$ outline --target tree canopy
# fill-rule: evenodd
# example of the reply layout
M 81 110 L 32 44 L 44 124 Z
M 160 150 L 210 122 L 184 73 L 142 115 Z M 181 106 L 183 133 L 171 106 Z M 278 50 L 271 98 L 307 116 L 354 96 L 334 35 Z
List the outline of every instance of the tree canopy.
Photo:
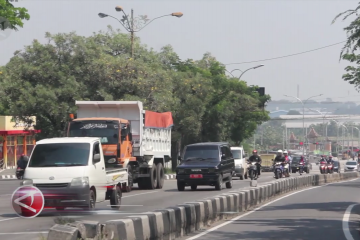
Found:
M 225 76 L 225 67 L 209 53 L 205 53 L 200 60 L 181 60 L 170 46 L 165 46 L 158 52 L 148 48 L 136 38 L 135 59 L 130 57 L 131 49 L 128 35 L 108 27 L 108 31 L 95 33 L 89 37 L 80 36 L 75 33 L 46 34 L 47 44 L 42 44 L 35 40 L 22 51 L 17 51 L 6 66 L 1 67 L 0 82 L 0 112 L 18 116 L 27 121 L 26 116 L 37 116 L 36 129 L 41 129 L 40 138 L 63 135 L 68 120 L 68 114 L 76 112 L 75 100 L 138 100 L 143 102 L 146 109 L 154 111 L 172 111 L 174 120 L 174 124 L 172 140 L 174 148 L 186 144 L 202 141 L 227 141 L 238 144 L 252 135 L 258 125 L 269 119 L 268 113 L 258 106 L 270 99 L 269 95 L 259 96 L 254 87 L 247 86 L 245 82 Z
M 30 15 L 28 13 L 27 9 L 22 7 L 16 7 L 8 0 L 0 0 L 0 30 L 4 30 L 9 29 L 18 30 L 18 27 L 23 27 L 23 20 L 28 20 L 30 19 Z
M 346 27 L 343 29 L 346 31 L 347 37 L 345 44 L 340 53 L 340 58 L 350 62 L 352 66 L 347 66 L 345 69 L 346 73 L 342 76 L 343 80 L 348 82 L 356 86 L 355 87 L 359 92 L 360 88 L 360 70 L 359 66 L 360 64 L 360 56 L 358 52 L 360 45 L 360 17 L 358 12 L 360 9 L 360 3 L 355 9 L 348 10 L 343 12 L 339 14 L 334 18 L 333 23 L 339 18 L 342 17 L 342 20 L 345 20 L 350 17 L 356 15 L 355 19 Z

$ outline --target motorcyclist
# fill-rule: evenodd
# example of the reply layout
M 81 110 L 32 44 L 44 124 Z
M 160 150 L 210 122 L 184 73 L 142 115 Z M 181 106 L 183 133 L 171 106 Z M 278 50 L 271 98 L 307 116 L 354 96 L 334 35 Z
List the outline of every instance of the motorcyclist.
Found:
M 282 150 L 278 150 L 277 155 L 274 160 L 273 165 L 276 165 L 274 164 L 280 162 L 283 167 L 286 163 L 286 160 L 283 154 L 283 151 Z
M 332 156 L 330 155 L 329 155 L 327 160 L 326 160 L 328 164 L 332 164 L 333 162 Z
M 18 161 L 17 162 L 17 167 L 21 169 L 25 169 L 27 165 L 28 161 L 28 157 L 23 154 L 22 153 Z
M 256 162 L 257 164 L 257 173 L 259 177 L 261 172 L 260 169 L 261 171 L 261 166 L 262 160 L 260 156 L 258 154 L 257 150 L 253 150 L 253 155 L 249 157 L 248 162 L 249 163 Z
M 327 162 L 327 160 L 324 155 L 321 155 L 321 158 L 319 162 L 321 163 L 319 164 L 323 164 Z

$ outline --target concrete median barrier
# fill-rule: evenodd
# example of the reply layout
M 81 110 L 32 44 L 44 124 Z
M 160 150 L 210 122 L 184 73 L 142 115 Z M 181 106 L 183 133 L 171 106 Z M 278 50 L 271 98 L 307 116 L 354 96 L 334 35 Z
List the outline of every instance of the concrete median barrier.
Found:
M 67 239 L 86 239 L 119 240 L 146 240 L 155 239 L 170 240 L 185 236 L 195 231 L 203 229 L 220 220 L 230 218 L 242 213 L 274 198 L 290 192 L 306 188 L 350 179 L 359 178 L 359 172 L 350 172 L 350 173 L 306 175 L 276 180 L 253 187 L 231 191 L 214 197 L 198 201 L 190 202 L 168 208 L 145 213 L 142 215 L 130 216 L 124 219 L 107 221 L 102 225 L 97 222 L 81 221 L 62 226 L 57 224 L 51 228 L 47 240 Z

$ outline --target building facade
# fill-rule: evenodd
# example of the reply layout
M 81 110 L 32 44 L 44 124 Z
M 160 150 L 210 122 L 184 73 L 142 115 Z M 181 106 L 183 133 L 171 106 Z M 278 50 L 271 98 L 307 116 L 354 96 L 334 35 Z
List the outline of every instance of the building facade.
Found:
M 36 123 L 36 117 L 31 117 L 33 122 L 32 126 L 26 126 L 26 124 L 11 116 L 0 116 L 0 159 L 4 159 L 5 165 L 7 167 L 15 167 L 17 160 L 23 154 L 29 156 L 35 144 L 35 135 L 41 131 L 39 130 L 34 130 L 34 126 Z

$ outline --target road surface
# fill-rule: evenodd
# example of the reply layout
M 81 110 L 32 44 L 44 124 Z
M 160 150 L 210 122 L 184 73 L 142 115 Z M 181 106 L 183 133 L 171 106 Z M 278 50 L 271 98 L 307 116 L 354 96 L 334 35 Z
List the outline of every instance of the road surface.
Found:
M 242 239 L 251 240 L 263 240 L 267 239 L 286 240 L 290 239 L 297 240 L 318 240 L 322 239 L 331 240 L 353 240 L 360 239 L 358 229 L 360 222 L 360 179 L 355 179 L 350 181 L 330 184 L 328 185 L 302 190 L 296 193 L 292 193 L 259 207 L 258 210 L 252 211 L 228 221 L 224 221 L 218 225 L 203 232 L 195 234 L 183 239 L 192 240 L 238 240 Z

